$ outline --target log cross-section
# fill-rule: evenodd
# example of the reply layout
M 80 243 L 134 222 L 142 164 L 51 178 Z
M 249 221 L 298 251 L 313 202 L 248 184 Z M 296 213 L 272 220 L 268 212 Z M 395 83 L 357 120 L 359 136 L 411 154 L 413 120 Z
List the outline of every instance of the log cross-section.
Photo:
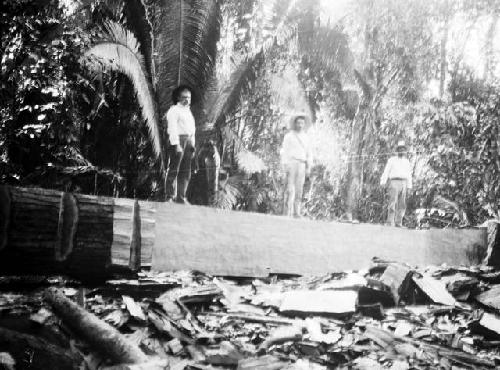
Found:
M 134 271 L 141 267 L 146 267 L 151 266 L 152 253 L 155 237 L 155 220 L 157 203 L 139 201 L 131 199 L 119 198 L 115 198 L 113 208 L 113 238 L 111 250 L 111 264 L 120 268 L 130 269 Z
M 78 206 L 75 197 L 70 193 L 65 193 L 61 194 L 57 235 L 57 239 L 55 245 L 55 257 L 57 261 L 65 261 L 72 251 L 75 236 L 78 224 Z
M 9 189 L 7 186 L 0 186 L 0 251 L 6 247 L 8 238 L 8 233 L 10 220 L 11 206 L 11 199 Z

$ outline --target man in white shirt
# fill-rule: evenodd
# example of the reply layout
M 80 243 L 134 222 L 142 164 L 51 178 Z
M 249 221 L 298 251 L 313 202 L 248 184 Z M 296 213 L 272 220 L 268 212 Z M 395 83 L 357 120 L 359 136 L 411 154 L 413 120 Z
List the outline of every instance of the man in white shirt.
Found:
M 176 201 L 180 203 L 188 204 L 186 197 L 186 192 L 191 176 L 191 163 L 194 155 L 195 147 L 195 122 L 194 117 L 190 109 L 191 99 L 191 90 L 188 86 L 182 85 L 175 89 L 172 94 L 172 98 L 174 105 L 170 107 L 165 116 L 167 123 L 167 130 L 169 137 L 169 145 L 168 149 L 169 157 L 169 167 L 167 172 L 166 185 L 166 193 L 167 201 Z
M 284 214 L 290 216 L 300 217 L 301 213 L 301 204 L 305 177 L 308 176 L 312 165 L 312 153 L 309 141 L 304 131 L 306 115 L 295 115 L 291 121 L 291 130 L 285 135 L 281 151 L 281 162 L 285 170 L 287 177 L 286 198 Z
M 390 158 L 387 163 L 380 181 L 381 186 L 385 186 L 388 182 L 388 191 L 389 199 L 387 219 L 387 224 L 393 226 L 401 227 L 403 218 L 406 210 L 406 191 L 412 188 L 412 172 L 409 160 L 405 157 L 406 149 L 405 142 L 401 140 L 398 142 L 396 151 L 397 155 Z

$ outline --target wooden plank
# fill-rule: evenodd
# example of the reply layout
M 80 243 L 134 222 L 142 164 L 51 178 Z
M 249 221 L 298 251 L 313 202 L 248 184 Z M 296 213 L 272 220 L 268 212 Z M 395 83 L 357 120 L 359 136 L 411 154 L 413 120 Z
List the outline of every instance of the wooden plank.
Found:
M 389 260 L 407 262 L 417 266 L 438 265 L 445 263 L 449 265 L 473 265 L 481 262 L 486 252 L 486 229 L 447 229 L 415 230 L 368 224 L 352 224 L 292 219 L 280 216 L 231 211 L 202 207 L 166 203 L 158 204 L 156 222 L 156 239 L 153 252 L 153 270 L 170 270 L 193 269 L 216 275 L 249 276 L 266 276 L 270 273 L 283 273 L 311 275 L 368 267 L 373 256 Z
M 356 304 L 358 296 L 357 292 L 351 291 L 317 291 L 295 290 L 283 293 L 282 300 L 279 310 L 283 313 L 311 315 L 312 314 L 329 314 L 342 315 L 354 313 L 356 309 Z
M 500 285 L 493 285 L 490 289 L 476 296 L 475 299 L 479 302 L 486 306 L 488 306 L 496 310 L 500 310 Z
M 425 275 L 419 277 L 413 277 L 413 280 L 416 284 L 433 302 L 444 305 L 453 306 L 457 304 L 455 298 L 448 292 L 444 283 L 429 276 Z

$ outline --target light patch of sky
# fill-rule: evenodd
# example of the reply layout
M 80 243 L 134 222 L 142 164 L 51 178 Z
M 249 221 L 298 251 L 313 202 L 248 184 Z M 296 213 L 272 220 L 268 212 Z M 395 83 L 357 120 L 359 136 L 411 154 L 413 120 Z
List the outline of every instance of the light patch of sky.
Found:
M 80 4 L 80 2 L 76 0 L 61 0 L 61 3 L 63 6 L 66 14 L 69 15 L 73 14 L 76 10 Z
M 459 59 L 473 71 L 478 77 L 482 77 L 484 69 L 485 43 L 486 37 L 491 20 L 491 15 L 485 15 L 473 22 L 466 13 L 456 15 L 450 23 L 448 42 L 448 53 L 449 61 Z M 321 0 L 321 24 L 326 25 L 328 24 L 333 25 L 341 21 L 350 14 L 352 7 L 356 0 Z M 492 49 L 493 59 L 497 63 L 493 72 L 494 77 L 500 78 L 500 20 L 497 26 L 497 31 L 494 36 Z M 437 96 L 439 88 L 439 80 L 429 81 L 428 88 L 428 96 Z M 351 48 L 355 53 L 363 48 L 358 37 L 350 37 Z M 438 44 L 441 38 L 441 32 L 440 25 L 437 24 L 434 31 L 435 37 L 435 42 Z

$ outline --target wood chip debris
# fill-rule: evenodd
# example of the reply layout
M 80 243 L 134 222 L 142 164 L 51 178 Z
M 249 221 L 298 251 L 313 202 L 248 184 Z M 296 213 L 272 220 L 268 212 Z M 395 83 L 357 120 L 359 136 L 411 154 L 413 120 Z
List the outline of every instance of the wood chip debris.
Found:
M 27 278 L 29 290 L 21 290 L 23 278 L 16 279 L 16 290 L 0 292 L 0 367 L 9 369 L 26 362 L 27 356 L 44 348 L 44 357 L 32 356 L 29 369 L 46 369 L 48 359 L 60 359 L 50 369 L 78 369 L 99 370 L 108 369 L 239 370 L 416 369 L 492 369 L 500 367 L 500 285 L 500 273 L 489 267 L 432 267 L 417 269 L 399 263 L 376 260 L 370 270 L 331 274 L 317 277 L 274 277 L 249 280 L 216 278 L 196 272 L 155 273 L 144 271 L 132 280 L 118 279 L 87 288 L 81 282 L 79 292 L 84 292 L 84 299 L 75 293 L 73 280 L 67 287 L 61 278 L 53 280 L 70 301 L 82 304 L 85 311 L 116 330 L 140 352 L 136 357 L 140 363 L 116 363 L 94 347 L 88 335 L 80 337 L 67 322 L 68 315 L 52 308 L 41 294 L 50 278 L 38 279 L 40 289 L 33 285 L 34 278 Z M 147 294 L 141 294 L 141 286 L 148 287 Z M 16 349 L 23 340 L 22 352 Z

